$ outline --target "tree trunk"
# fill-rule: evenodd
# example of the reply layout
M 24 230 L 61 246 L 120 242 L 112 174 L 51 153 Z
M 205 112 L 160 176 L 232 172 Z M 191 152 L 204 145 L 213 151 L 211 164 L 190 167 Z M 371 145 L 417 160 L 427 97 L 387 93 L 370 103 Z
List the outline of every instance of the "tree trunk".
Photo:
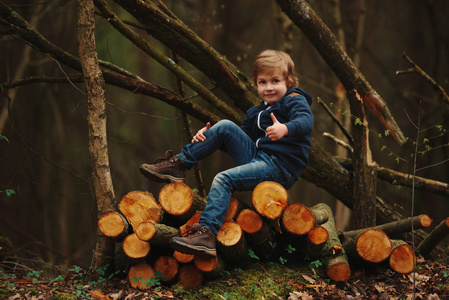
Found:
M 353 161 L 354 165 L 353 172 L 353 189 L 354 203 L 353 201 L 352 227 L 356 229 L 371 227 L 376 225 L 376 191 L 377 179 L 375 166 L 372 164 L 371 151 L 369 147 L 369 135 L 368 126 L 362 102 L 358 99 L 358 95 L 353 91 L 348 91 L 348 98 L 350 103 L 352 115 L 357 119 L 352 125 L 352 129 L 354 141 L 354 157 Z
M 109 163 L 106 129 L 106 100 L 104 87 L 105 83 L 98 62 L 95 40 L 95 19 L 94 14 L 95 10 L 94 5 L 92 0 L 83 1 L 79 0 L 77 4 L 79 52 L 87 94 L 87 117 L 89 140 L 89 151 L 91 159 L 93 184 L 97 206 L 97 218 L 108 212 L 113 211 L 115 207 L 115 196 L 113 188 Z M 97 241 L 92 264 L 94 270 L 113 264 L 114 241 L 103 235 L 98 230 Z

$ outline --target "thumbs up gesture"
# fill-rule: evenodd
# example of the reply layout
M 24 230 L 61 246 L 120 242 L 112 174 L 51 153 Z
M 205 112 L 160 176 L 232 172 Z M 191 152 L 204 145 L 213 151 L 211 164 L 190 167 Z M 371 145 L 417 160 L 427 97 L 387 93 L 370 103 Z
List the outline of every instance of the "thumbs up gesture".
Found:
M 271 113 L 271 117 L 273 121 L 273 125 L 268 127 L 267 127 L 266 131 L 267 135 L 272 141 L 276 141 L 287 135 L 288 135 L 288 129 L 286 125 L 281 123 L 278 121 L 273 113 Z
M 193 138 L 192 137 L 191 143 L 198 142 L 202 142 L 207 139 L 206 138 L 204 135 L 204 132 L 208 130 L 211 126 L 210 122 L 207 122 L 206 126 L 202 128 L 197 132 Z

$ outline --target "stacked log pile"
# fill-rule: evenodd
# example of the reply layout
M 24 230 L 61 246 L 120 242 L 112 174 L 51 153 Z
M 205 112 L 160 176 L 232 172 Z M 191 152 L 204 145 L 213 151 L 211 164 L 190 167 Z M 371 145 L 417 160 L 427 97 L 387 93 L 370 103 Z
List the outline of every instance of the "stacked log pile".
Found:
M 381 225 L 377 227 L 339 233 L 336 229 L 332 210 L 327 204 L 319 203 L 311 208 L 299 203 L 289 203 L 288 193 L 282 186 L 274 182 L 265 181 L 258 185 L 252 193 L 252 207 L 246 207 L 232 196 L 225 220 L 217 235 L 217 258 L 205 259 L 171 250 L 169 244 L 170 238 L 183 234 L 198 220 L 206 204 L 206 200 L 198 196 L 185 183 L 169 183 L 161 190 L 157 202 L 149 192 L 133 191 L 125 195 L 121 200 L 116 211 L 104 214 L 98 221 L 98 227 L 103 234 L 115 240 L 117 245 L 116 258 L 116 268 L 126 273 L 130 284 L 133 288 L 148 289 L 158 280 L 166 284 L 179 283 L 188 289 L 201 284 L 205 278 L 214 278 L 224 271 L 227 265 L 235 265 L 249 260 L 251 251 L 261 259 L 273 259 L 277 256 L 282 256 L 285 248 L 276 245 L 293 245 L 300 257 L 309 256 L 323 261 L 328 277 L 335 281 L 347 281 L 351 274 L 350 264 L 375 264 L 386 262 L 395 271 L 403 274 L 413 272 L 416 262 L 416 256 L 411 246 L 403 240 L 389 238 L 416 229 L 429 227 L 432 221 L 427 215 L 422 215 L 397 222 Z M 447 234 L 449 223 L 449 218 L 437 228 Z M 422 246 L 423 251 L 428 251 L 435 243 L 435 238 Z

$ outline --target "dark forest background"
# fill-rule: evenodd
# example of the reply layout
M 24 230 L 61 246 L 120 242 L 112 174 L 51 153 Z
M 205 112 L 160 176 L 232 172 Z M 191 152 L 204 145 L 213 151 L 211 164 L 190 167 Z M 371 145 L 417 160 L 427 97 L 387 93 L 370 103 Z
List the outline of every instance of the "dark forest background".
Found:
M 9 237 L 22 255 L 37 256 L 48 262 L 89 265 L 96 238 L 96 207 L 92 185 L 86 117 L 86 99 L 83 83 L 34 83 L 11 89 L 3 89 L 0 98 L 0 135 L 7 138 L 0 139 L 0 235 Z M 428 151 L 418 157 L 418 176 L 449 183 L 449 134 L 442 133 L 449 127 L 449 107 L 427 81 L 415 73 L 396 75 L 396 71 L 409 69 L 410 65 L 403 57 L 404 52 L 446 90 L 449 90 L 449 4 L 446 0 L 408 1 L 371 0 L 365 2 L 365 9 L 360 10 L 362 1 L 349 0 L 308 1 L 312 7 L 335 34 L 342 28 L 346 52 L 352 57 L 359 56 L 359 68 L 376 91 L 382 96 L 405 135 L 416 140 L 418 117 L 420 111 L 420 149 Z M 250 77 L 254 58 L 261 51 L 267 48 L 289 51 L 294 61 L 301 86 L 315 98 L 320 97 L 335 114 L 348 115 L 347 108 L 336 108 L 338 79 L 300 30 L 285 17 L 275 1 L 199 0 L 166 1 L 167 6 L 196 33 Z M 138 171 L 139 164 L 153 161 L 164 155 L 166 149 L 177 151 L 188 141 L 180 112 L 161 101 L 133 93 L 108 85 L 106 90 L 110 163 L 115 194 L 118 199 L 132 190 L 145 190 L 157 195 L 163 184 L 150 183 Z M 172 90 L 177 90 L 174 76 L 120 35 L 103 18 L 97 16 L 97 49 L 99 58 L 129 70 L 150 82 Z M 19 1 L 9 4 L 52 42 L 78 57 L 78 52 L 75 2 L 69 1 Z M 0 84 L 34 76 L 62 77 L 75 73 L 50 57 L 3 33 L 0 37 Z M 412 172 L 411 156 L 414 147 L 410 141 L 401 147 L 391 137 L 384 134 L 385 129 L 371 111 L 367 110 L 371 133 L 370 142 L 374 160 L 384 166 L 406 173 Z M 301 180 L 289 191 L 290 201 L 313 205 L 319 202 L 329 203 L 338 214 L 338 229 L 343 230 L 348 219 L 333 196 L 309 182 Z M 430 193 L 415 191 L 414 215 L 425 212 L 438 224 L 449 212 L 448 198 Z M 315 117 L 314 137 L 331 153 L 336 154 L 340 147 L 321 134 L 338 132 L 334 123 L 316 100 L 312 107 Z M 387 201 L 396 203 L 396 210 L 412 214 L 411 189 L 392 186 L 379 180 L 378 195 Z M 217 153 L 201 163 L 206 190 L 217 172 L 232 165 L 223 153 Z M 210 89 L 214 83 L 185 62 L 180 64 Z M 365 18 L 361 47 L 355 43 L 360 17 Z M 149 36 L 143 34 L 151 43 L 171 57 L 170 51 Z M 132 20 L 123 9 L 110 3 L 123 19 Z M 197 183 L 190 172 L 186 183 L 194 189 Z M 204 125 L 192 118 L 192 126 L 195 131 Z M 251 193 L 240 193 L 238 198 L 249 198 Z M 207 106 L 198 96 L 194 102 Z M 342 22 L 339 26 L 336 12 L 341 14 Z

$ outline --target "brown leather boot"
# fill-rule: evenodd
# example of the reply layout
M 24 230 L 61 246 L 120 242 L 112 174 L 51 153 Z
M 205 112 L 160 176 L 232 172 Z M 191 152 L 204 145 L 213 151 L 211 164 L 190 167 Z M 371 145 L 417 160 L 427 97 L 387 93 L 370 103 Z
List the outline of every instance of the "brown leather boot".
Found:
M 142 174 L 149 179 L 158 182 L 183 182 L 185 178 L 186 170 L 177 156 L 173 156 L 171 149 L 165 152 L 165 157 L 157 160 L 155 164 L 142 164 L 139 169 Z
M 178 251 L 183 253 L 196 255 L 200 257 L 207 258 L 212 258 L 217 256 L 216 249 L 216 237 L 214 233 L 209 229 L 205 226 L 198 223 L 196 223 L 184 234 L 186 236 L 174 237 L 170 240 L 170 244 L 172 248 Z

